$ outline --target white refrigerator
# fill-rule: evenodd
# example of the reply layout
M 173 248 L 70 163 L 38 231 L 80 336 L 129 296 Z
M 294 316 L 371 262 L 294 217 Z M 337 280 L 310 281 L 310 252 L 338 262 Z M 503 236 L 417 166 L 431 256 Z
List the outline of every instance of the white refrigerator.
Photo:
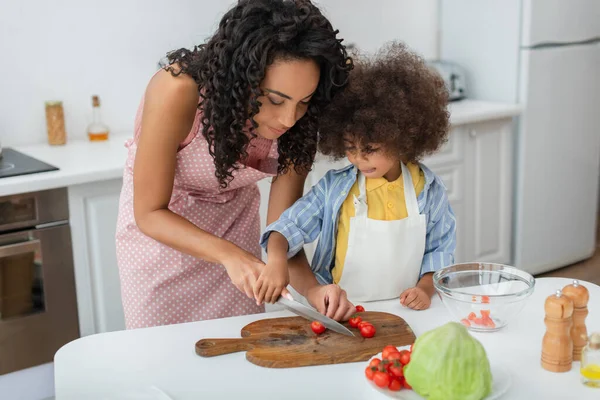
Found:
M 440 4 L 441 58 L 457 62 L 467 69 L 467 89 L 472 98 L 521 103 L 524 112 L 517 122 L 514 175 L 513 264 L 534 274 L 552 270 L 589 257 L 595 251 L 600 165 L 600 0 L 442 0 Z

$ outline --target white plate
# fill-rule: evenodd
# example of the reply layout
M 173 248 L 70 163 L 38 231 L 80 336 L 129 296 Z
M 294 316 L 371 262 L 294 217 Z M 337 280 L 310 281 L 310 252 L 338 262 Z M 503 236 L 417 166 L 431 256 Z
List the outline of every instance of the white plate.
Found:
M 490 366 L 493 379 L 492 386 L 492 392 L 484 400 L 493 400 L 498 399 L 508 391 L 512 383 L 512 380 L 510 375 L 504 367 L 490 362 Z M 386 388 L 379 388 L 373 381 L 369 381 L 363 374 L 363 377 L 373 389 L 389 398 L 405 400 L 423 400 L 424 398 L 412 390 L 403 389 L 399 391 L 392 391 Z M 397 347 L 399 350 L 410 349 L 410 346 Z M 379 353 L 371 358 L 380 358 L 381 360 L 382 353 Z

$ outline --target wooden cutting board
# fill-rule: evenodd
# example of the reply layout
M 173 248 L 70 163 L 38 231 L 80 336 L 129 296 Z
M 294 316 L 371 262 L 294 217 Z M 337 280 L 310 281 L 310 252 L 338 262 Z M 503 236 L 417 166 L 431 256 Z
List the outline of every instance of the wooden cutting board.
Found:
M 247 360 L 257 365 L 270 368 L 284 368 L 342 363 L 366 361 L 379 352 L 387 345 L 403 346 L 412 344 L 416 339 L 412 330 L 402 318 L 387 312 L 366 312 L 359 313 L 362 319 L 372 323 L 377 328 L 374 338 L 363 338 L 358 330 L 344 323 L 357 336 L 351 337 L 329 330 L 320 335 L 313 334 L 309 321 L 301 317 L 284 317 L 258 320 L 245 326 L 241 331 L 241 339 L 200 339 L 195 346 L 197 355 L 209 357 L 242 351 L 246 351 Z

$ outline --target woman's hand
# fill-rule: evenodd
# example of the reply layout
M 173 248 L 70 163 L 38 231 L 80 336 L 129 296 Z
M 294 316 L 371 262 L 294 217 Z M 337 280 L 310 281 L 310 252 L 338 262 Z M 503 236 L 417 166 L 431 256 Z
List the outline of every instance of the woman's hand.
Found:
M 307 291 L 307 299 L 319 312 L 337 321 L 347 321 L 356 311 L 355 307 L 347 298 L 346 292 L 334 283 L 329 285 L 318 285 L 314 286 Z
M 287 264 L 287 260 L 284 258 L 280 260 L 268 261 L 266 265 L 262 268 L 262 271 L 255 284 L 253 290 L 254 296 L 257 301 L 257 305 L 263 304 L 263 301 L 269 303 L 275 303 L 278 299 L 280 295 L 287 295 L 288 292 L 286 288 L 289 282 L 289 274 Z
M 221 263 L 225 268 L 231 280 L 236 287 L 250 298 L 255 298 L 253 289 L 259 276 L 265 265 L 262 261 L 250 253 L 227 241 L 228 244 L 223 256 L 221 258 Z

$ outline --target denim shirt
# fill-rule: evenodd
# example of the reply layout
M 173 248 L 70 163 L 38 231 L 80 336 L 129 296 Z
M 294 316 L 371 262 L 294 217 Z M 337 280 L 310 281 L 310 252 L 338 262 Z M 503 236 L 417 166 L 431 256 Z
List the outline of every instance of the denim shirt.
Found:
M 331 170 L 305 195 L 283 213 L 278 220 L 269 225 L 261 237 L 261 246 L 266 250 L 270 233 L 276 231 L 283 235 L 289 244 L 287 257 L 291 258 L 299 252 L 305 244 L 310 243 L 319 238 L 311 265 L 312 271 L 321 284 L 333 283 L 331 272 L 335 258 L 336 236 L 340 209 L 357 178 L 357 168 L 351 164 L 338 170 Z M 446 194 L 446 188 L 440 178 L 424 165 L 420 164 L 425 180 L 424 188 L 417 199 L 420 213 L 426 215 L 426 241 L 420 276 L 429 272 L 434 272 L 453 263 L 456 244 L 456 220 Z

